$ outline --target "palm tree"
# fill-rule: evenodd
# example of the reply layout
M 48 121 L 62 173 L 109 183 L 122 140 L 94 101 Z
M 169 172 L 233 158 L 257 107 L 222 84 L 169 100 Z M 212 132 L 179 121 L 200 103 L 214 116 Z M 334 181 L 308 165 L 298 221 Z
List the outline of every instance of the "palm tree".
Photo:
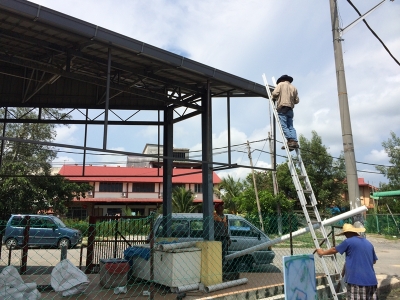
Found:
M 195 198 L 194 194 L 191 190 L 187 190 L 183 187 L 177 187 L 173 189 L 172 194 L 172 208 L 173 212 L 178 213 L 190 213 L 194 211 L 197 207 L 198 206 L 193 203 L 194 198 Z
M 229 213 L 238 214 L 238 206 L 237 199 L 243 192 L 244 187 L 240 179 L 236 180 L 231 176 L 229 175 L 223 178 L 220 183 L 217 190 L 215 192 L 224 202 L 225 209 L 227 209 Z

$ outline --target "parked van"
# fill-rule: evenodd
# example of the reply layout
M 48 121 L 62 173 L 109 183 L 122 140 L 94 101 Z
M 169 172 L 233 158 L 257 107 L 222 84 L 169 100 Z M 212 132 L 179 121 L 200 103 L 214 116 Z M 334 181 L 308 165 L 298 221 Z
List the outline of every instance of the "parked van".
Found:
M 82 235 L 80 231 L 75 229 L 69 228 L 57 217 L 49 215 L 30 215 L 30 225 L 28 246 L 52 246 L 60 248 L 64 246 L 70 247 L 74 247 L 82 241 Z M 7 223 L 3 239 L 3 241 L 8 249 L 22 246 L 24 237 L 24 229 L 27 221 L 25 217 L 29 215 L 12 215 Z
M 241 216 L 227 214 L 229 225 L 229 231 L 231 242 L 228 253 L 229 254 L 249 248 L 270 241 L 270 239 L 267 235 Z M 173 213 L 171 219 L 171 237 L 176 241 L 180 242 L 202 240 L 203 232 L 203 213 Z M 240 262 L 247 265 L 244 267 L 250 268 L 254 266 L 268 264 L 272 263 L 275 256 L 275 254 L 270 247 L 267 249 L 253 252 L 253 253 L 241 257 Z M 156 220 L 154 227 L 155 237 L 155 241 L 161 240 L 163 238 L 163 233 L 162 216 L 159 216 Z

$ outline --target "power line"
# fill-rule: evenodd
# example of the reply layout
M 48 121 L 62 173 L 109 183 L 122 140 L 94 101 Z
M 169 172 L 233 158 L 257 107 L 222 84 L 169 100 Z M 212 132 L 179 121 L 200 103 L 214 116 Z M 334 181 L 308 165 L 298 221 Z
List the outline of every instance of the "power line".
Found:
M 397 64 L 400 66 L 400 62 L 395 58 L 387 47 L 384 43 L 371 27 L 369 25 L 365 19 L 363 19 L 363 21 L 367 27 L 372 33 L 379 41 L 383 46 L 385 49 Z M 351 1 L 352 0 L 347 0 L 347 1 L 355 10 L 359 15 L 360 16 L 362 16 L 358 9 L 355 6 Z

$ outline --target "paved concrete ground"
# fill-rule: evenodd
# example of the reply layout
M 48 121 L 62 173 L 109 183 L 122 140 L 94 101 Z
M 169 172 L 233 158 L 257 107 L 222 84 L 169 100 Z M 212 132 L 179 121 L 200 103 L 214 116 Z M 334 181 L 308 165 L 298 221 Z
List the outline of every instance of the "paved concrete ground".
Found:
M 379 281 L 379 286 L 382 290 L 381 296 L 385 295 L 383 299 L 397 299 L 395 298 L 387 298 L 391 291 L 395 292 L 395 287 L 400 287 L 400 240 L 393 240 L 389 241 L 378 235 L 368 235 L 367 237 L 374 245 L 378 257 L 378 261 L 375 266 L 375 270 Z M 245 277 L 250 280 L 247 284 L 208 294 L 197 291 L 187 293 L 187 299 L 210 299 L 220 296 L 225 295 L 230 297 L 235 294 L 276 285 L 282 285 L 283 278 L 281 273 L 264 273 L 261 267 L 258 273 L 245 273 L 241 274 L 241 278 Z M 91 293 L 72 299 L 115 299 L 130 298 L 145 299 L 149 297 L 143 295 L 143 291 L 148 289 L 148 285 L 144 284 L 140 284 L 134 285 L 127 294 L 114 295 L 112 290 L 106 290 L 101 288 L 98 283 L 99 281 L 98 276 L 90 274 L 91 284 L 88 290 Z M 56 265 L 60 258 L 60 251 L 56 249 L 29 249 L 28 266 L 52 266 Z M 25 282 L 37 282 L 37 284 L 50 284 L 50 279 L 49 275 L 28 275 L 24 276 Z M 277 267 L 281 269 L 282 256 L 290 254 L 289 249 L 275 248 L 277 256 L 274 261 Z M 157 291 L 154 299 L 176 299 L 176 294 L 167 293 L 160 287 L 156 287 Z M 68 252 L 68 257 L 75 265 L 79 265 L 80 249 L 70 249 Z M 55 292 L 43 292 L 43 299 L 62 299 Z M 13 252 L 12 260 L 12 264 L 18 266 L 20 258 L 20 250 Z M 305 254 L 312 253 L 313 249 L 297 248 L 294 254 Z M 3 250 L 0 266 L 7 266 L 8 255 Z M 345 258 L 339 255 L 338 260 Z

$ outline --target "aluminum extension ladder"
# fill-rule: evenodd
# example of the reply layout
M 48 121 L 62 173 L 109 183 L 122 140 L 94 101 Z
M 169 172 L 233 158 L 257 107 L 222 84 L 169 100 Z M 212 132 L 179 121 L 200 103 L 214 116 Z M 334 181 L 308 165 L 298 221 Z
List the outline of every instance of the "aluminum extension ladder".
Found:
M 292 157 L 291 152 L 289 148 L 281 126 L 275 104 L 272 99 L 271 93 L 265 74 L 262 75 L 268 95 L 277 126 L 279 128 L 287 154 L 288 160 L 288 165 L 304 214 L 308 227 L 313 239 L 314 244 L 316 248 L 326 247 L 326 249 L 330 249 L 331 247 L 325 228 L 321 223 L 322 221 L 317 206 L 317 201 L 310 182 L 300 154 L 300 149 L 296 148 L 293 152 L 295 153 L 295 157 Z M 339 299 L 338 296 L 345 296 L 346 292 L 346 287 L 335 255 L 328 255 L 320 257 L 320 258 L 332 295 L 333 299 Z M 317 237 L 314 225 L 316 223 L 320 224 L 319 229 L 321 232 L 322 237 Z M 316 216 L 316 221 L 312 222 L 310 217 L 310 213 Z M 338 284 L 335 286 L 333 279 L 337 279 Z

